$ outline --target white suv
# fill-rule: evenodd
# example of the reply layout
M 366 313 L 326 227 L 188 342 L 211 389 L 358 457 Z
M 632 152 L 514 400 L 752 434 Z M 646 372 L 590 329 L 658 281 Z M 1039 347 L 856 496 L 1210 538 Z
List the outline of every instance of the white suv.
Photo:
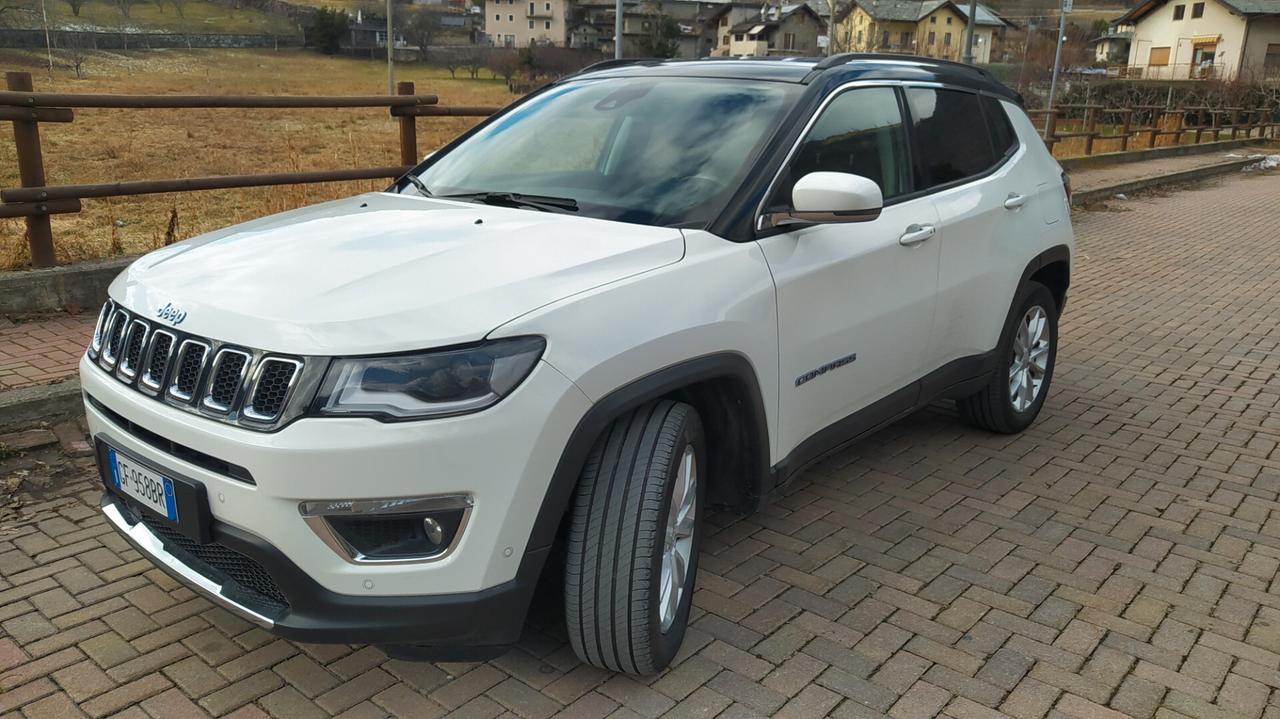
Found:
M 569 638 L 585 662 L 642 675 L 666 667 L 682 641 L 693 595 L 702 521 L 712 505 L 745 511 L 819 457 L 932 401 L 955 398 L 965 420 L 993 432 L 1018 432 L 1032 423 L 1048 394 L 1073 245 L 1066 180 L 1010 91 L 976 68 L 924 59 L 847 55 L 818 61 L 743 60 L 606 63 L 533 93 L 449 144 L 389 189 L 249 222 L 153 252 L 116 279 L 81 369 L 88 421 L 99 452 L 106 517 L 140 552 L 220 605 L 282 636 L 309 642 L 373 643 L 424 658 L 482 658 L 517 641 L 538 578 L 562 584 Z

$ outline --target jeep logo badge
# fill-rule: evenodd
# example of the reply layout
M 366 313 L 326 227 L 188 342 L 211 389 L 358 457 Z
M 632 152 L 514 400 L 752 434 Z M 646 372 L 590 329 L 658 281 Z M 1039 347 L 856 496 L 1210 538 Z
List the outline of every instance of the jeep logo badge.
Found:
M 158 310 L 156 314 L 157 318 L 167 321 L 176 326 L 180 324 L 185 320 L 187 313 L 171 303 L 167 303 L 166 305 Z

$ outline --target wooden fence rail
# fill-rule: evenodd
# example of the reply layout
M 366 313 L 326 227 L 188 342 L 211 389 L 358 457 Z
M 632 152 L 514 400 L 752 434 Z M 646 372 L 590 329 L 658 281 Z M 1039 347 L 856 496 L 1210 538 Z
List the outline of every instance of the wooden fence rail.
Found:
M 50 215 L 80 212 L 84 199 L 176 192 L 330 182 L 399 177 L 420 161 L 416 129 L 416 117 L 451 116 L 485 117 L 501 108 L 474 106 L 440 106 L 436 95 L 416 95 L 413 82 L 399 82 L 396 95 L 376 96 L 267 96 L 113 95 L 34 92 L 30 73 L 6 72 L 7 91 L 0 91 L 0 121 L 12 122 L 21 188 L 0 190 L 0 219 L 24 217 L 33 267 L 52 267 L 56 263 Z M 74 122 L 76 108 L 152 109 L 231 108 L 241 109 L 352 108 L 384 108 L 398 120 L 401 165 L 386 167 L 148 180 L 109 183 L 47 186 L 38 124 Z

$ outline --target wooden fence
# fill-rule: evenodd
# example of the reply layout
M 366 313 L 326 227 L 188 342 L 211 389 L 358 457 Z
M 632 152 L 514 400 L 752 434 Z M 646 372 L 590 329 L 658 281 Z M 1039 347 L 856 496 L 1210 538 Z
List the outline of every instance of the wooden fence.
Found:
M 1083 151 L 1077 154 L 1094 155 L 1100 141 L 1108 144 L 1103 151 L 1116 152 L 1154 148 L 1162 137 L 1175 138 L 1171 144 L 1181 144 L 1188 140 L 1198 145 L 1207 136 L 1210 140 L 1252 138 L 1264 139 L 1273 134 L 1278 123 L 1273 119 L 1273 108 L 1253 108 L 1233 107 L 1221 108 L 1199 107 L 1170 108 L 1164 105 L 1140 105 L 1116 108 L 1093 104 L 1063 104 L 1051 110 L 1028 110 L 1051 153 L 1072 140 L 1073 149 L 1082 143 Z
M 471 106 L 440 106 L 435 95 L 416 95 L 413 82 L 399 82 L 396 95 L 376 96 L 267 96 L 123 95 L 34 92 L 30 73 L 12 72 L 6 74 L 7 91 L 0 91 L 0 121 L 12 122 L 21 188 L 0 190 L 0 218 L 24 217 L 33 266 L 41 269 L 56 264 L 50 215 L 80 212 L 83 199 L 175 192 L 329 182 L 399 177 L 421 160 L 417 145 L 416 117 L 451 116 L 485 117 L 500 108 Z M 47 186 L 39 128 L 40 123 L 65 123 L 74 121 L 76 108 L 150 109 L 219 108 L 275 109 L 388 108 L 391 115 L 399 119 L 400 166 L 132 181 L 109 183 Z

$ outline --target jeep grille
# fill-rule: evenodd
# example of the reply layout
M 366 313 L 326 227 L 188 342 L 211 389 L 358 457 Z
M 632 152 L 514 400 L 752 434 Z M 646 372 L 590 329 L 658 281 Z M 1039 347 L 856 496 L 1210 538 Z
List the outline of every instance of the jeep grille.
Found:
M 304 358 L 275 354 L 183 333 L 142 318 L 109 300 L 100 314 L 88 352 L 90 358 L 119 381 L 168 405 L 215 419 L 257 430 L 270 430 L 300 413 L 303 400 L 295 395 L 299 382 L 308 366 Z

